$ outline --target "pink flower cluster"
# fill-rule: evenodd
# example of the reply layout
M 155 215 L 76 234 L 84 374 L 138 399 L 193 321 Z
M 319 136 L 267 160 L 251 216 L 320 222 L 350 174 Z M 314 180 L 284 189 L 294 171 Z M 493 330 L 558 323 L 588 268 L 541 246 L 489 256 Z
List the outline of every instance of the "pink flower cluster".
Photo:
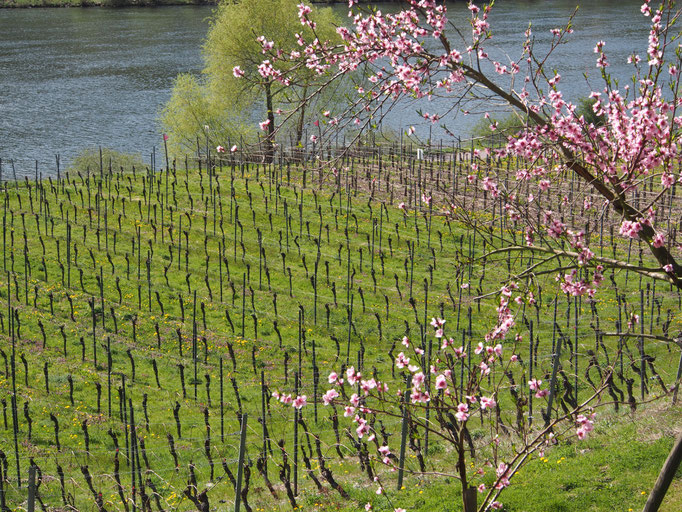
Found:
M 577 416 L 576 422 L 578 426 L 576 430 L 576 434 L 579 440 L 583 440 L 594 428 L 593 424 L 596 414 L 592 413 L 591 415 L 587 416 L 581 414 Z

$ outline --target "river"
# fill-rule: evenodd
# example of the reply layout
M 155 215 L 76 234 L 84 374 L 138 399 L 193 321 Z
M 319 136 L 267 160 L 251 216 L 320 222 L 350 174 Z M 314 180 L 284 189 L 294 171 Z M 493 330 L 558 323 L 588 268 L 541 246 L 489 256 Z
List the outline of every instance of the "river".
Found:
M 182 7 L 107 9 L 103 8 L 28 9 L 0 10 L 0 156 L 6 166 L 9 159 L 15 160 L 18 175 L 33 175 L 37 159 L 41 173 L 47 175 L 55 172 L 55 153 L 67 161 L 83 148 L 102 146 L 140 154 L 148 161 L 153 147 L 161 145 L 160 128 L 157 121 L 158 112 L 169 97 L 174 77 L 181 72 L 199 73 L 202 67 L 200 48 L 213 7 Z M 604 39 L 613 75 L 624 80 L 632 73 L 624 61 L 634 50 L 643 54 L 646 48 L 647 21 L 638 11 L 643 0 L 590 0 L 583 3 L 576 17 L 570 43 L 558 49 L 550 62 L 561 71 L 563 88 L 572 100 L 589 92 L 583 74 L 588 73 L 595 88 L 599 84 L 593 49 L 596 41 Z M 494 51 L 517 56 L 524 31 L 531 19 L 539 48 L 546 47 L 551 37 L 549 30 L 560 25 L 572 12 L 577 0 L 498 0 L 490 20 L 495 34 Z M 441 99 L 432 104 L 409 105 L 396 110 L 387 117 L 386 124 L 396 132 L 419 121 L 414 109 L 436 111 L 449 103 Z M 448 127 L 460 136 L 468 135 L 475 120 L 473 116 L 459 115 Z M 451 19 L 458 20 L 467 15 L 465 2 L 449 5 Z M 435 127 L 432 138 L 440 138 L 444 133 Z M 347 10 L 338 5 L 343 20 Z M 428 128 L 418 125 L 422 137 Z M 396 6 L 383 6 L 388 11 Z

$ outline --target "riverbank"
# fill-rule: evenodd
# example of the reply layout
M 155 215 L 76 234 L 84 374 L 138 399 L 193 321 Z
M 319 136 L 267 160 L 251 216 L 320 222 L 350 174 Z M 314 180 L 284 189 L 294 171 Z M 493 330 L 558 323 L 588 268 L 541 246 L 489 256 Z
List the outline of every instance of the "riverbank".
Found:
M 216 0 L 0 0 L 0 8 L 31 8 L 54 7 L 151 7 L 181 5 L 215 5 L 219 2 Z
M 53 7 L 148 7 L 167 6 L 190 5 L 214 5 L 218 4 L 218 0 L 0 0 L 0 8 L 30 8 Z M 333 4 L 340 3 L 335 0 L 313 0 L 313 3 Z

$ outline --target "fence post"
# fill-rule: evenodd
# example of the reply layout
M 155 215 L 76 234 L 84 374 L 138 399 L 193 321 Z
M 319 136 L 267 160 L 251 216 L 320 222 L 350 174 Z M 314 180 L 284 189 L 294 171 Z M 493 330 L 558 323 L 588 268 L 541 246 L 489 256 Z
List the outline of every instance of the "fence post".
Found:
M 29 467 L 28 490 L 28 497 L 27 512 L 35 512 L 36 484 L 35 480 L 36 472 L 36 468 L 34 464 Z
M 246 431 L 248 414 L 244 412 L 241 419 L 240 444 L 238 462 L 238 468 L 235 491 L 235 501 L 234 512 L 239 512 L 241 500 L 241 492 L 243 472 L 246 438 Z

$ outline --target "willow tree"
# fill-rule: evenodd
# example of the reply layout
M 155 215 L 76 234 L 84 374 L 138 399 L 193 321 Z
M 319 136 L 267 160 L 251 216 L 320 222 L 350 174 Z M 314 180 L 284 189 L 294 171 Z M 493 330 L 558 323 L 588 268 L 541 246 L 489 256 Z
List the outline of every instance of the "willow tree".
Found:
M 260 124 L 264 135 L 266 159 L 271 157 L 275 131 L 290 134 L 294 144 L 300 144 L 310 112 L 316 108 L 308 93 L 321 78 L 316 72 L 300 66 L 279 67 L 280 71 L 287 74 L 286 86 L 263 72 L 264 47 L 282 48 L 295 55 L 304 39 L 333 40 L 337 38 L 335 28 L 339 23 L 331 9 L 315 9 L 309 14 L 314 23 L 302 25 L 299 18 L 297 2 L 293 0 L 247 0 L 232 2 L 222 2 L 214 13 L 203 49 L 205 66 L 199 78 L 184 73 L 177 78 L 171 98 L 161 114 L 161 121 L 175 152 L 195 148 L 197 137 L 203 142 L 207 137 L 212 144 L 224 144 L 230 139 L 256 140 L 256 121 L 265 117 L 268 122 Z M 285 110 L 297 112 L 276 126 L 275 113 Z M 250 76 L 252 80 L 237 80 L 242 75 Z

